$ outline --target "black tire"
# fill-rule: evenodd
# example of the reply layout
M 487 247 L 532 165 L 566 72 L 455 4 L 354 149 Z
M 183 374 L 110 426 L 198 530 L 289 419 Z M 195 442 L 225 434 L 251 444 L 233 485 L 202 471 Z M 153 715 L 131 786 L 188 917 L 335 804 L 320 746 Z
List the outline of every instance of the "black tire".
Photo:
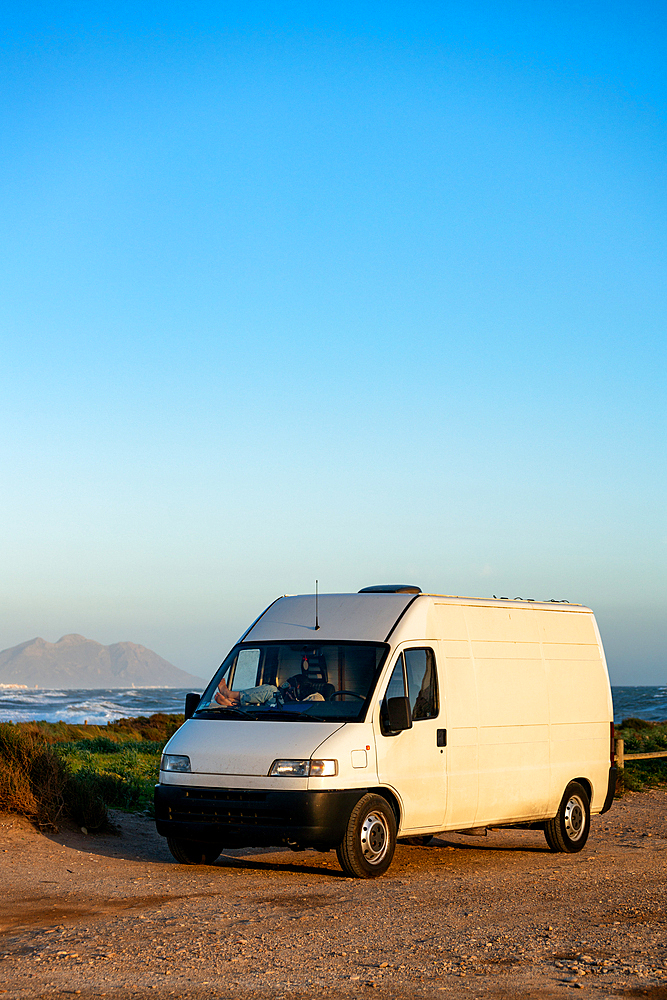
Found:
M 170 852 L 177 862 L 188 865 L 212 865 L 221 853 L 221 846 L 205 842 L 199 842 L 191 841 L 180 838 L 168 837 L 167 842 Z
M 554 852 L 575 853 L 580 852 L 587 842 L 590 828 L 590 804 L 587 792 L 582 785 L 577 782 L 571 782 L 566 789 L 555 817 L 546 823 L 544 829 L 546 839 L 550 849 Z
M 412 846 L 427 846 L 432 841 L 433 837 L 432 835 L 421 835 L 423 836 L 418 836 L 403 838 L 400 841 L 401 844 Z
M 350 876 L 362 878 L 373 878 L 384 874 L 390 866 L 396 846 L 396 820 L 393 810 L 387 801 L 379 795 L 370 793 L 363 796 L 352 810 L 342 842 L 336 849 L 339 862 L 343 870 Z

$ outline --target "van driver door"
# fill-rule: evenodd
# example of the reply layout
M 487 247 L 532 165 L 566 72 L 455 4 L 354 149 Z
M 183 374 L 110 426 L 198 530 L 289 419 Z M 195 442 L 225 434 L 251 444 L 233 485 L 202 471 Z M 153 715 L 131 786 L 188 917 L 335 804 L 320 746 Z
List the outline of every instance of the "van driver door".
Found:
M 403 813 L 400 834 L 404 835 L 422 829 L 440 830 L 444 825 L 447 780 L 446 771 L 446 723 L 444 717 L 444 706 L 440 708 L 435 652 L 430 646 L 402 646 L 394 662 L 380 708 L 379 716 L 375 717 L 378 777 L 381 783 L 395 790 L 402 804 Z M 411 712 L 412 728 L 396 733 L 390 732 L 387 707 L 388 698 L 408 696 Z

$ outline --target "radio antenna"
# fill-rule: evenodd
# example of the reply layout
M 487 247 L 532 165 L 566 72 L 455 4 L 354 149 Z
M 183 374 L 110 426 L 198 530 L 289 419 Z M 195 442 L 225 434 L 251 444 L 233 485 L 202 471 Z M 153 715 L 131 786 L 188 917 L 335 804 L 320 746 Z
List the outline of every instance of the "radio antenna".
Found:
M 319 630 L 320 626 L 319 627 L 318 610 L 318 581 L 316 578 L 316 583 L 315 606 L 315 630 Z

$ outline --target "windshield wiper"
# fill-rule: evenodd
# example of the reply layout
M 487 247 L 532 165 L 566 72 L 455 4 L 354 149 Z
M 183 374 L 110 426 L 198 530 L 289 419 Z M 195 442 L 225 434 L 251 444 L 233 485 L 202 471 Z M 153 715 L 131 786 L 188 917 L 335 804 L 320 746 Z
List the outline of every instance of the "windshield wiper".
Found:
M 280 718 L 292 720 L 297 720 L 327 722 L 335 722 L 358 721 L 356 717 L 352 719 L 346 716 L 328 715 L 324 715 L 307 710 L 302 712 L 275 709 L 254 712 L 251 718 L 259 720 L 266 717 L 275 718 Z
M 270 708 L 256 711 L 252 714 L 252 718 L 259 720 L 268 717 L 275 718 L 292 719 L 300 720 L 306 718 L 314 719 L 314 716 L 307 712 L 294 711 L 278 708 Z
M 196 711 L 194 716 L 203 716 L 211 714 L 218 715 L 230 715 L 234 717 L 246 719 L 248 718 L 252 718 L 253 716 L 242 708 L 229 706 L 210 706 Z

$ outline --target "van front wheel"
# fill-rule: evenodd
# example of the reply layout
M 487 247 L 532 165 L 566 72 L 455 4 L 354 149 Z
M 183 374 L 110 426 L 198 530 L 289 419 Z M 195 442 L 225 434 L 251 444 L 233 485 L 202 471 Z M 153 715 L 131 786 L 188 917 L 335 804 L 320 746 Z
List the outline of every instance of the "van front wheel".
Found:
M 386 800 L 378 795 L 369 793 L 363 796 L 353 809 L 349 818 L 343 840 L 337 848 L 337 856 L 342 869 L 350 876 L 364 878 L 372 878 L 380 876 L 389 868 L 395 852 L 397 827 L 394 812 Z
M 582 785 L 577 782 L 571 782 L 567 787 L 561 801 L 557 815 L 545 824 L 544 830 L 546 839 L 550 849 L 555 852 L 574 853 L 579 852 L 584 846 L 588 838 L 590 826 L 590 805 L 588 795 Z
M 170 851 L 175 860 L 181 864 L 194 865 L 212 865 L 220 854 L 222 849 L 220 845 L 191 841 L 180 838 L 168 837 L 167 842 Z

